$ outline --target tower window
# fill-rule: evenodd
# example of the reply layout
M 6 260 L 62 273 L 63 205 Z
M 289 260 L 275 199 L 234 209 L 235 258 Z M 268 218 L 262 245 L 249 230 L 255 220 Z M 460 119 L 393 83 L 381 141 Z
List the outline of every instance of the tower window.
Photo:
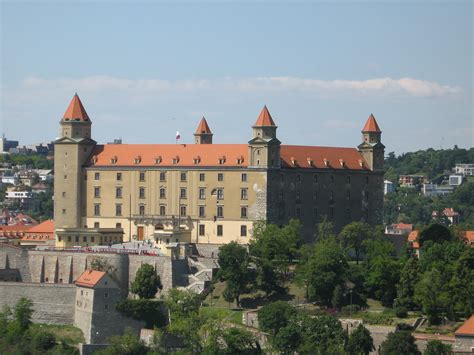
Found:
M 218 173 L 218 181 L 223 181 L 224 179 L 224 174 L 222 173 Z
M 100 173 L 96 172 L 94 176 L 95 176 L 95 180 L 100 180 Z
M 217 236 L 223 236 L 223 225 L 217 225 Z
M 247 174 L 246 173 L 242 173 L 241 177 L 241 181 L 243 182 L 247 182 Z
M 199 236 L 204 236 L 205 234 L 205 226 L 204 224 L 200 224 L 199 227 Z
M 218 206 L 217 209 L 217 217 L 219 218 L 223 218 L 223 206 Z
M 246 237 L 247 235 L 247 226 L 245 225 L 241 225 L 240 232 L 240 236 L 242 237 Z
M 117 181 L 121 181 L 122 179 L 122 173 L 118 172 L 116 175 L 116 179 Z
M 162 199 L 166 198 L 166 189 L 164 188 L 160 188 L 160 194 L 159 192 L 160 199 Z
M 144 180 L 145 182 L 145 172 L 140 172 L 139 175 L 139 181 L 143 182 Z
M 166 206 L 162 205 L 160 205 L 160 216 L 165 216 L 166 214 Z
M 205 206 L 199 206 L 199 217 L 205 217 Z

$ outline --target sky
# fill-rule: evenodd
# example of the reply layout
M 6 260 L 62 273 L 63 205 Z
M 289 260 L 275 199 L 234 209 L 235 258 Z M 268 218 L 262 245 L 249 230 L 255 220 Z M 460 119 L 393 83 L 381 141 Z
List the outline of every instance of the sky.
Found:
M 382 139 L 387 152 L 400 153 L 430 148 L 474 147 L 473 80 L 473 6 L 471 1 L 337 1 L 329 2 L 307 1 L 128 1 L 0 1 L 1 20 L 0 75 L 0 133 L 23 144 L 50 141 L 58 137 L 60 120 L 75 92 L 79 95 L 92 121 L 92 138 L 102 144 L 119 137 L 126 143 L 174 143 L 176 130 L 181 134 L 181 143 L 191 143 L 200 118 L 205 116 L 214 134 L 214 143 L 245 143 L 251 139 L 251 128 L 263 106 L 267 105 L 278 128 L 277 136 L 283 144 L 356 147 L 361 141 L 361 130 L 368 116 L 373 112 L 383 132 Z

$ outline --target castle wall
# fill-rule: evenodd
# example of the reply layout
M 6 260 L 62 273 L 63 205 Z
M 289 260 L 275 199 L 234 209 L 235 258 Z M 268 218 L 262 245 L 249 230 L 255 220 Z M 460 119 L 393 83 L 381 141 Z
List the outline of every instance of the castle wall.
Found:
M 167 257 L 146 256 L 140 255 L 129 255 L 129 270 L 128 268 L 129 276 L 129 284 L 131 284 L 135 278 L 136 273 L 140 267 L 144 264 L 149 264 L 153 266 L 157 272 L 160 277 L 163 288 L 162 292 L 166 292 L 173 287 L 173 268 L 171 258 Z M 160 293 L 160 290 L 157 295 L 157 297 Z
M 7 305 L 13 308 L 20 298 L 25 297 L 32 300 L 34 312 L 32 316 L 33 322 L 37 323 L 60 324 L 73 324 L 74 320 L 74 310 L 76 285 L 40 284 L 13 282 L 0 282 L 0 308 Z

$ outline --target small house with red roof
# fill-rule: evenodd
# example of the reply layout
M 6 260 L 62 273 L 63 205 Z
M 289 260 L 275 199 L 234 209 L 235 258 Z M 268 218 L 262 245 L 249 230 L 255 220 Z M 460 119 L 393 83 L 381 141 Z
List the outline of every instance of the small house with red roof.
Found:
M 464 353 L 466 354 L 470 354 L 474 353 L 474 315 L 470 315 L 472 316 L 464 322 L 455 332 L 455 341 L 454 350 L 456 354 L 460 354 Z
M 468 231 L 463 231 L 461 235 L 463 240 L 466 244 L 472 248 L 474 248 L 474 231 L 472 230 Z
M 455 225 L 459 223 L 459 213 L 456 211 L 451 207 L 452 208 L 445 208 L 441 211 L 441 215 L 445 217 L 449 220 L 450 223 Z M 439 212 L 437 211 L 433 211 L 431 215 L 433 220 L 435 220 L 439 218 Z

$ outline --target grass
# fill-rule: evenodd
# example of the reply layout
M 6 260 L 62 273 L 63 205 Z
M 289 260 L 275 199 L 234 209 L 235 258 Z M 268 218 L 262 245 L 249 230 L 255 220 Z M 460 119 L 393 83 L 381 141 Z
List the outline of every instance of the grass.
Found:
M 39 324 L 34 323 L 31 328 L 35 331 L 47 331 L 55 335 L 58 342 L 61 341 L 70 345 L 76 345 L 80 343 L 85 343 L 84 337 L 82 331 L 78 328 L 68 325 L 61 325 Z
M 214 307 L 208 307 L 203 307 L 200 309 L 200 313 L 209 317 L 215 319 L 236 324 L 242 325 L 242 317 L 243 311 L 238 309 L 234 309 Z

